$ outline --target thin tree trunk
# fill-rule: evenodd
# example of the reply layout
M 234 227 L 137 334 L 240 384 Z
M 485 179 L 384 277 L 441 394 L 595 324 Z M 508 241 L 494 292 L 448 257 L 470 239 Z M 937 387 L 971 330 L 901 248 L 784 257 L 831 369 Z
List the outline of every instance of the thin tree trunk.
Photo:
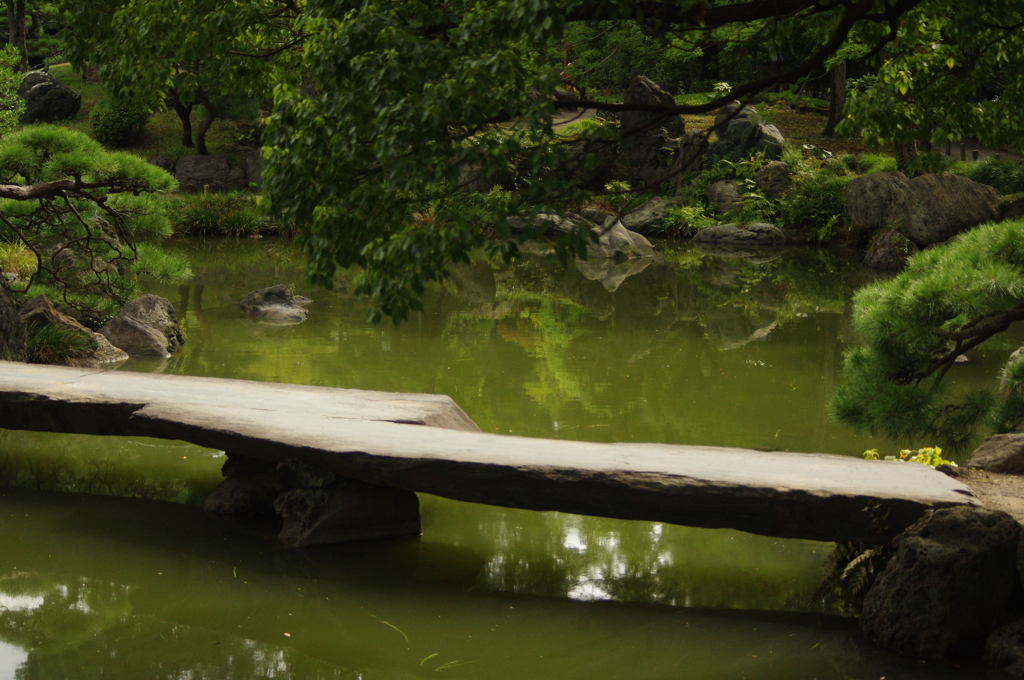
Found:
M 26 0 L 6 0 L 6 6 L 7 10 L 9 43 L 18 49 L 21 57 L 20 62 L 20 69 L 23 73 L 28 70 L 28 66 L 26 14 Z
M 187 106 L 183 104 L 176 88 L 171 88 L 170 99 L 172 107 L 179 118 L 182 126 L 182 144 L 189 149 L 194 147 L 191 117 L 192 105 Z
M 897 169 L 908 177 L 914 177 L 920 175 L 920 161 L 916 141 L 894 142 L 894 154 L 896 158 L 897 165 Z
M 196 147 L 198 155 L 209 155 L 205 140 L 205 136 L 215 119 L 215 110 L 203 88 L 198 87 L 196 91 L 199 102 L 203 107 L 206 113 L 204 118 L 200 123 L 196 131 Z
M 830 71 L 830 96 L 829 115 L 825 127 L 821 134 L 825 136 L 834 136 L 836 128 L 843 118 L 843 109 L 845 105 L 847 89 L 846 87 L 847 73 L 846 60 L 835 62 Z

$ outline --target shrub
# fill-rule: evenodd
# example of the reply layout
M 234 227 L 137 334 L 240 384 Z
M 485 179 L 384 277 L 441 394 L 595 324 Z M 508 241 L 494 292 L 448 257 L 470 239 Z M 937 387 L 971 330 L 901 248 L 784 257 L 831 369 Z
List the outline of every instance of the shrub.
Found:
M 686 205 L 674 207 L 668 210 L 665 215 L 662 228 L 665 235 L 678 237 L 691 236 L 701 229 L 718 224 L 717 220 L 705 214 L 703 207 L 699 205 Z
M 822 242 L 829 241 L 841 233 L 848 223 L 846 200 L 846 188 L 849 178 L 836 176 L 829 168 L 796 176 L 792 190 L 779 201 L 779 211 L 785 225 L 804 229 L 811 240 Z
M 103 145 L 110 148 L 123 148 L 139 144 L 142 140 L 146 126 L 149 122 L 150 114 L 144 110 L 132 105 L 114 102 L 110 100 L 103 100 L 90 112 L 90 124 L 92 131 L 92 136 Z
M 869 174 L 879 172 L 888 172 L 895 171 L 897 167 L 895 158 L 889 155 L 883 154 L 862 154 L 858 156 L 855 164 L 848 163 L 851 169 L 861 175 Z
M 1024 192 L 1024 166 L 1002 159 L 991 156 L 982 161 L 966 165 L 961 174 L 974 181 L 992 186 L 1001 194 L 1008 194 Z M 960 170 L 959 167 L 952 171 Z
M 174 233 L 188 235 L 252 236 L 275 230 L 256 204 L 256 196 L 248 193 L 238 192 L 184 195 L 173 200 L 169 208 Z

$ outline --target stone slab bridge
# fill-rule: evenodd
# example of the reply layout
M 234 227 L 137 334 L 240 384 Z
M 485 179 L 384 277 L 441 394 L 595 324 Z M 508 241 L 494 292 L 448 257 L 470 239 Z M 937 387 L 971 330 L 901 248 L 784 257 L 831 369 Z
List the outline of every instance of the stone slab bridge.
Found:
M 189 377 L 0 362 L 0 428 L 100 435 L 141 436 L 180 440 L 228 452 L 224 481 L 205 503 L 214 514 L 255 515 L 274 512 L 285 519 L 281 537 L 293 545 L 416 534 L 420 531 L 417 492 L 483 504 L 712 528 L 730 528 L 769 536 L 820 540 L 879 542 L 897 534 L 932 508 L 980 504 L 964 484 L 920 464 L 872 461 L 827 454 L 769 452 L 702 446 L 567 441 L 486 434 L 447 396 L 391 393 L 224 379 Z

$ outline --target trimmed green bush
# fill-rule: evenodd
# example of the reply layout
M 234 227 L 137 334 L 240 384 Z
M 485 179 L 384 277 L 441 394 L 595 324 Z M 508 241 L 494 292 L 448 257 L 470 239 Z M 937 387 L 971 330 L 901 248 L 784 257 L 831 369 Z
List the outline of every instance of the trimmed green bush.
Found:
M 129 147 L 139 144 L 142 140 L 150 117 L 149 113 L 135 106 L 113 102 L 109 100 L 103 100 L 90 112 L 90 124 L 93 138 L 108 148 L 122 148 Z
M 222 193 L 182 195 L 171 200 L 168 205 L 174 233 L 189 235 L 252 236 L 270 233 L 279 233 L 286 231 L 271 224 L 263 215 L 256 203 L 256 197 L 252 194 L 244 192 L 228 192 Z

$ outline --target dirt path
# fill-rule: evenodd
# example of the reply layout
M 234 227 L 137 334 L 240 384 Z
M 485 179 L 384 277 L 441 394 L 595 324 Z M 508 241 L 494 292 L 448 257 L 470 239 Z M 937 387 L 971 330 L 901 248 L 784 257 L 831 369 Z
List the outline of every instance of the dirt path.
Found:
M 557 115 L 552 118 L 553 127 L 557 130 L 565 127 L 571 124 L 594 117 L 597 112 L 595 109 L 575 109 L 577 110 L 562 111 Z

